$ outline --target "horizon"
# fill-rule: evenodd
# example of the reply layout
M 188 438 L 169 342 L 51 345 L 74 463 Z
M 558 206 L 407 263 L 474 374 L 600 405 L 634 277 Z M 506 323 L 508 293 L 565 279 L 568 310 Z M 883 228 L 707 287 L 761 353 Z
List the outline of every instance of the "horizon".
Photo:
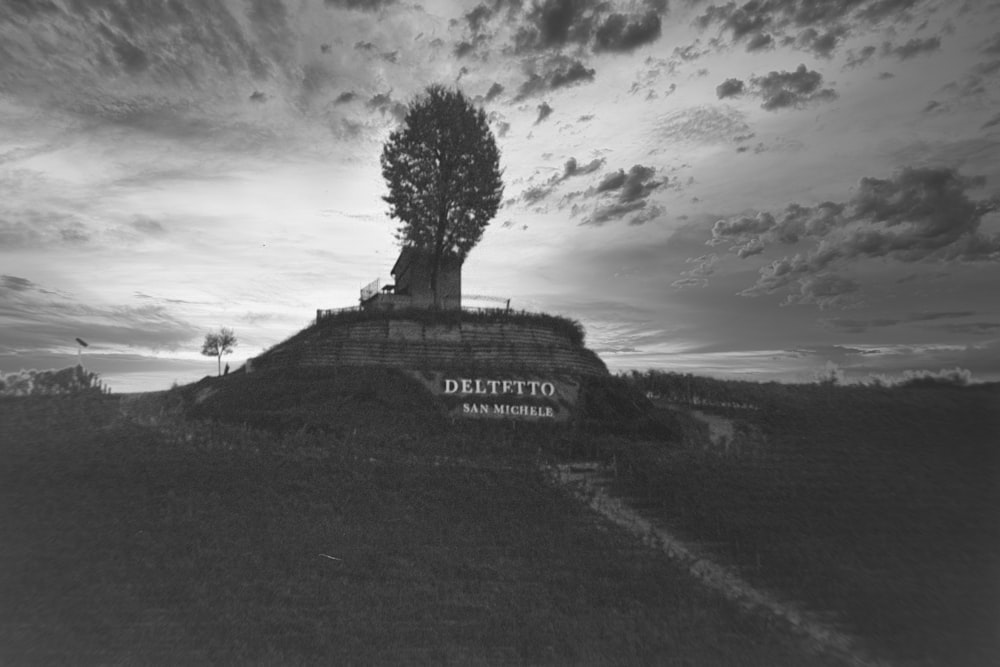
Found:
M 587 344 L 613 372 L 648 369 L 751 381 L 810 382 L 833 366 L 849 381 L 913 371 L 968 370 L 976 383 L 1000 379 L 1000 135 L 1000 7 L 913 0 L 775 4 L 771 11 L 717 2 L 643 0 L 464 3 L 434 0 L 419 5 L 392 0 L 250 1 L 133 6 L 121 0 L 47 0 L 0 6 L 0 346 L 0 373 L 70 367 L 79 359 L 117 392 L 165 389 L 215 374 L 216 360 L 198 353 L 206 333 L 232 327 L 240 342 L 227 361 L 233 369 L 312 323 L 317 309 L 352 306 L 362 285 L 386 276 L 398 253 L 378 162 L 383 144 L 417 94 L 436 82 L 458 88 L 486 111 L 500 150 L 506 188 L 501 209 L 464 265 L 463 290 L 510 299 L 512 309 L 557 314 L 583 323 Z

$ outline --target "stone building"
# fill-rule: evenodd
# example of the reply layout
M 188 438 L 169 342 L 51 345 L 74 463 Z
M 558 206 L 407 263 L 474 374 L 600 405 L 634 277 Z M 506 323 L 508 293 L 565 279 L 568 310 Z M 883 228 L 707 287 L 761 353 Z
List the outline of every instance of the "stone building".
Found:
M 390 272 L 394 280 L 392 284 L 381 285 L 378 279 L 361 290 L 361 305 L 363 309 L 392 310 L 406 308 L 431 308 L 434 304 L 434 296 L 431 284 L 431 278 L 433 266 L 433 254 L 429 251 L 413 247 L 404 247 Z M 438 290 L 441 308 L 449 310 L 461 309 L 461 276 L 462 262 L 460 258 L 452 255 L 442 258 L 438 278 Z

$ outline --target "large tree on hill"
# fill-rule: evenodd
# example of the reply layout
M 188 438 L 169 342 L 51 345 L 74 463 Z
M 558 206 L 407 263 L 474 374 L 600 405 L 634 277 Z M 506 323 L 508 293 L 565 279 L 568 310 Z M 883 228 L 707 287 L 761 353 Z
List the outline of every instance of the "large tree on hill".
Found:
M 481 238 L 485 228 L 498 210 L 503 192 L 498 148 L 484 111 L 474 106 L 460 91 L 434 84 L 410 104 L 401 127 L 392 133 L 383 148 L 380 165 L 390 193 L 383 198 L 389 205 L 389 215 L 401 222 L 395 237 L 405 246 L 412 246 L 429 252 L 432 259 L 431 284 L 435 307 L 440 307 L 438 277 L 443 258 L 452 256 L 462 262 Z

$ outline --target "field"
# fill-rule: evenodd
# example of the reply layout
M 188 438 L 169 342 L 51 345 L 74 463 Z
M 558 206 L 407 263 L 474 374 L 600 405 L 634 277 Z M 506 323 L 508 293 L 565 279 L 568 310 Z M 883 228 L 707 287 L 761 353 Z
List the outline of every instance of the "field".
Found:
M 656 391 L 661 412 L 677 414 L 678 400 L 687 402 L 681 415 L 687 444 L 667 449 L 652 443 L 620 443 L 618 492 L 692 542 L 709 545 L 726 562 L 736 564 L 749 580 L 800 600 L 866 641 L 875 654 L 905 665 L 1000 665 L 1000 385 L 894 387 L 746 385 L 706 381 L 685 395 L 684 378 L 660 378 L 661 384 L 633 378 L 639 389 Z M 703 425 L 687 416 L 695 407 L 701 417 L 730 423 L 730 434 L 712 443 Z
M 360 379 L 334 383 L 321 379 L 301 383 L 296 409 L 317 419 L 309 428 L 298 428 L 272 414 L 271 429 L 185 419 L 183 413 L 208 404 L 206 386 L 162 396 L 6 399 L 0 407 L 0 498 L 0 663 L 13 665 L 88 664 L 599 664 L 778 665 L 830 664 L 803 651 L 794 639 L 769 627 L 767 619 L 739 613 L 728 601 L 697 586 L 677 567 L 601 521 L 545 479 L 538 467 L 538 443 L 554 433 L 455 426 L 419 418 L 420 397 L 394 415 L 385 411 L 383 390 L 400 379 L 376 374 L 363 392 Z M 244 407 L 268 398 L 264 392 L 245 394 Z M 345 418 L 337 429 L 330 425 L 331 415 Z M 219 400 L 221 413 L 239 407 Z
M 646 404 L 642 382 L 620 380 L 589 386 L 582 423 L 568 429 L 448 421 L 412 381 L 388 371 L 366 370 L 336 375 L 232 375 L 151 395 L 9 398 L 0 407 L 0 664 L 563 664 L 820 665 L 839 663 L 813 652 L 765 615 L 746 613 L 697 583 L 678 565 L 595 515 L 544 476 L 542 464 L 567 459 L 601 459 L 616 475 L 615 491 L 686 539 L 710 549 L 752 582 L 801 601 L 853 634 L 889 665 L 997 665 L 1000 620 L 1000 523 L 995 520 L 998 497 L 998 395 L 995 387 L 884 389 L 816 386 L 796 391 L 756 386 L 756 400 L 726 400 L 727 407 L 679 405 L 675 396 Z M 733 437 L 713 442 L 693 410 L 730 420 Z

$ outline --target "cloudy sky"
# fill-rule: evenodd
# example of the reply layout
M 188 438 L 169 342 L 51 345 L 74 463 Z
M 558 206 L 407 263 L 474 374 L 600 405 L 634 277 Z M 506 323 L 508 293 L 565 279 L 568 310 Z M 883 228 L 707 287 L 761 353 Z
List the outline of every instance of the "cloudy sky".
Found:
M 118 391 L 164 388 L 215 371 L 215 361 L 198 355 L 205 332 L 227 325 L 239 336 L 233 367 L 309 324 L 316 309 L 354 305 L 361 285 L 387 275 L 397 252 L 378 161 L 382 145 L 415 95 L 434 82 L 457 87 L 486 109 L 503 155 L 505 204 L 464 267 L 466 292 L 512 298 L 512 307 L 564 314 L 585 323 L 589 343 L 614 370 L 657 368 L 722 376 L 803 381 L 832 361 L 853 377 L 915 369 L 968 368 L 978 380 L 1000 379 L 1000 6 L 986 0 L 762 0 L 744 4 L 689 0 L 487 0 L 483 3 L 434 0 L 5 0 L 0 15 L 0 371 L 69 366 L 77 357 L 76 336 L 90 342 L 83 359 Z

